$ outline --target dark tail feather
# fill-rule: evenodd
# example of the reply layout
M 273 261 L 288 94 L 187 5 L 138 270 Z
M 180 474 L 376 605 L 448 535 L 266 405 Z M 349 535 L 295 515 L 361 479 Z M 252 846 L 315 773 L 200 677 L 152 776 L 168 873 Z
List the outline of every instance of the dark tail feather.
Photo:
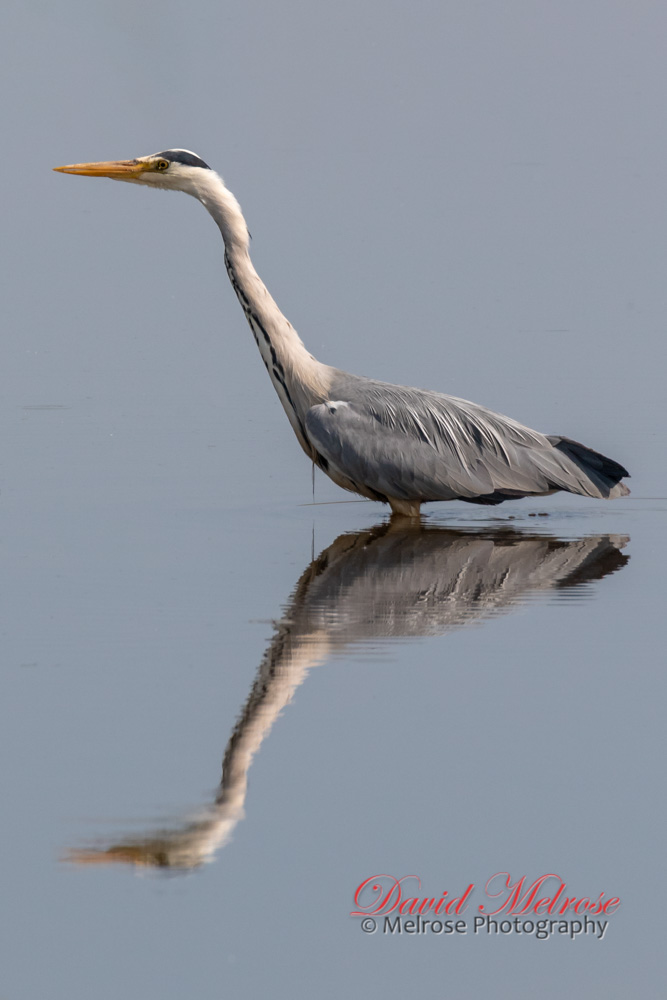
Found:
M 627 470 L 617 462 L 582 444 L 566 437 L 548 436 L 548 439 L 554 447 L 565 454 L 589 475 L 593 472 L 593 477 L 603 481 L 608 487 L 615 487 L 622 478 L 629 477 Z M 629 493 L 628 489 L 623 484 L 622 489 Z M 624 495 L 619 490 L 616 495 Z

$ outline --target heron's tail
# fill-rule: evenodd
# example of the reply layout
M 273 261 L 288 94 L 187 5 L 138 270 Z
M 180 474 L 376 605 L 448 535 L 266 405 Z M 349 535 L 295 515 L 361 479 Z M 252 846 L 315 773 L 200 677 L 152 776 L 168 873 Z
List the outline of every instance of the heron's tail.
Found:
M 563 453 L 591 482 L 601 497 L 612 499 L 628 495 L 630 491 L 628 487 L 619 480 L 629 476 L 627 470 L 617 462 L 580 443 L 565 437 L 555 436 L 547 436 L 549 440 L 555 449 Z

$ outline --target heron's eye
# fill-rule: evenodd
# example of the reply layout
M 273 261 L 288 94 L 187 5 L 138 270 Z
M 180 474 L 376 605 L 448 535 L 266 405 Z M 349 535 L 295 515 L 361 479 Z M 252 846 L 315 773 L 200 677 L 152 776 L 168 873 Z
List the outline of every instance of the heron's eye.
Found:
M 161 159 L 156 162 L 155 166 L 158 171 L 164 171 L 168 169 L 169 165 L 169 161 L 165 159 Z

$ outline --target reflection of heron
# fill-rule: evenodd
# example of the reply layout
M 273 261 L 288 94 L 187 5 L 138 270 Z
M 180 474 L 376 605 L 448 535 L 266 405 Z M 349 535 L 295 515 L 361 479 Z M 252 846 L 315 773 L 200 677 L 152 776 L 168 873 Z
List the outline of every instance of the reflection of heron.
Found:
M 339 536 L 302 574 L 263 659 L 250 694 L 224 753 L 221 784 L 214 804 L 186 824 L 125 839 L 108 847 L 72 851 L 68 859 L 81 863 L 125 862 L 143 866 L 188 870 L 212 858 L 216 850 L 224 844 L 243 815 L 249 766 L 278 716 L 312 667 L 353 644 L 404 637 L 434 636 L 510 609 L 533 592 L 575 587 L 596 580 L 622 567 L 628 559 L 619 550 L 628 539 L 605 535 L 565 541 L 546 536 L 530 536 L 511 530 L 491 532 L 406 528 L 386 524 L 367 531 Z
M 471 402 L 443 394 L 379 382 L 333 369 L 315 360 L 269 294 L 252 265 L 248 251 L 249 235 L 240 207 L 219 176 L 196 155 L 185 150 L 170 150 L 133 160 L 80 164 L 56 168 L 63 172 L 105 177 L 187 192 L 197 198 L 215 219 L 224 238 L 226 267 L 276 391 L 304 451 L 337 485 L 365 497 L 389 503 L 394 513 L 416 516 L 423 502 L 458 499 L 475 503 L 496 504 L 511 498 L 547 494 L 560 490 L 600 498 L 616 498 L 630 492 L 619 480 L 629 474 L 620 464 L 566 437 L 544 435 Z

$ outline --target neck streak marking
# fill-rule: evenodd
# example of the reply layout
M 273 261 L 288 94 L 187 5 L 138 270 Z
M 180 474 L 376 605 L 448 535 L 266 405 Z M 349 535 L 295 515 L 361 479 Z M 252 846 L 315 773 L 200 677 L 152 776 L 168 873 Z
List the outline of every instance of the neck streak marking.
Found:
M 250 305 L 248 298 L 238 282 L 232 265 L 226 252 L 225 255 L 225 264 L 229 278 L 249 324 L 267 370 L 273 378 L 279 397 L 284 397 L 290 408 L 298 424 L 299 430 L 304 442 L 310 445 L 304 426 L 297 411 L 286 383 L 284 367 L 279 360 L 274 346 L 266 329 Z M 263 347 L 258 335 L 258 330 L 269 349 L 271 357 L 271 369 L 264 353 Z

